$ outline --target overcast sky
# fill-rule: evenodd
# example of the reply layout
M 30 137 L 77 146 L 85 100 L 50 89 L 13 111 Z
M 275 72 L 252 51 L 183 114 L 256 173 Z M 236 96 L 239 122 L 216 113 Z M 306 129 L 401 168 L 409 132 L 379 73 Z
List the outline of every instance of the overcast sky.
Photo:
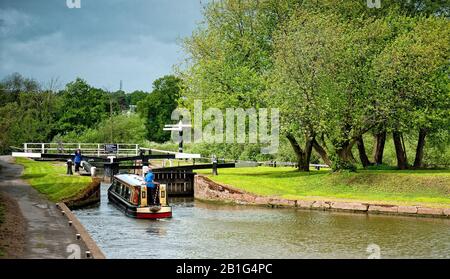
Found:
M 181 38 L 189 36 L 202 19 L 202 7 L 206 1 L 196 0 L 80 0 L 82 8 L 68 8 L 65 0 L 0 0 L 0 79 L 14 72 L 18 72 L 25 76 L 34 78 L 41 82 L 45 83 L 57 77 L 62 86 L 78 77 L 82 77 L 94 86 L 114 91 L 119 89 L 120 80 L 123 80 L 123 87 L 125 91 L 141 90 L 150 91 L 154 79 L 173 72 L 173 65 L 179 63 L 184 56 L 179 42 Z

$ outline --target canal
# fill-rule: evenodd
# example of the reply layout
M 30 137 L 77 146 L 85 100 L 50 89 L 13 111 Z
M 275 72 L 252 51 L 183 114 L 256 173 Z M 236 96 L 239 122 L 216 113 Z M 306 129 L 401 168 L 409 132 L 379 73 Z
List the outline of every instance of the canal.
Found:
M 108 258 L 288 258 L 366 258 L 377 253 L 379 247 L 380 258 L 450 258 L 450 220 L 444 219 L 374 215 L 288 209 L 275 209 L 247 206 L 235 206 L 206 203 L 188 199 L 172 199 L 173 218 L 160 220 L 138 220 L 127 217 L 107 201 L 107 187 L 106 183 L 102 187 L 101 205 L 73 211 Z M 374 248 L 371 253 L 367 251 L 369 245 Z

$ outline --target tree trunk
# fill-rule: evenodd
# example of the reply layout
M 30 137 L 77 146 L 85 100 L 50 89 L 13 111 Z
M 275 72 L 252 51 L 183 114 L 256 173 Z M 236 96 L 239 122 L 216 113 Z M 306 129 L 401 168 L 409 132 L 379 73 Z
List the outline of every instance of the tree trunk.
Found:
M 316 139 L 315 138 L 312 142 L 313 147 L 316 152 L 320 155 L 325 164 L 326 164 L 331 167 L 332 163 L 327 154 L 326 150 L 318 143 Z
M 342 146 L 342 148 L 338 150 L 338 156 L 344 161 L 352 164 L 356 162 L 356 160 L 352 152 L 352 150 L 354 142 L 346 141 Z
M 352 153 L 350 151 L 349 153 L 348 147 L 344 147 L 340 149 L 335 150 L 338 156 L 342 161 L 346 162 L 351 163 L 354 158 Z
M 384 131 L 375 135 L 376 141 L 375 149 L 374 154 L 374 160 L 375 164 L 380 165 L 382 164 L 384 150 L 387 133 Z
M 408 165 L 406 155 L 406 151 L 404 148 L 402 141 L 402 135 L 400 132 L 394 131 L 393 134 L 393 139 L 396 152 L 397 162 L 398 168 L 402 170 L 407 169 L 408 167 Z
M 304 152 L 293 135 L 289 134 L 286 135 L 288 136 L 286 136 L 290 143 L 297 157 L 298 165 L 298 170 L 301 171 L 309 171 L 309 167 L 310 159 L 312 148 L 312 140 L 307 140 Z
M 367 155 L 366 152 L 364 143 L 363 138 L 362 136 L 359 136 L 356 140 L 360 160 L 364 168 L 365 168 L 370 165 L 373 165 L 369 160 Z
M 310 160 L 312 152 L 313 147 L 312 140 L 308 139 L 307 140 L 305 146 L 305 153 L 304 160 L 301 166 L 299 163 L 299 169 L 301 168 L 302 171 L 309 171 Z
M 416 154 L 415 158 L 414 165 L 415 168 L 419 168 L 422 167 L 422 161 L 424 152 L 425 140 L 427 133 L 426 129 L 422 128 L 419 131 L 419 136 L 416 150 Z
M 355 159 L 352 153 L 352 149 L 354 142 L 353 142 L 348 141 L 344 142 L 340 148 L 336 149 L 336 153 L 338 157 L 338 158 L 334 165 L 335 170 L 347 169 L 350 170 L 356 170 L 355 166 L 354 165 Z

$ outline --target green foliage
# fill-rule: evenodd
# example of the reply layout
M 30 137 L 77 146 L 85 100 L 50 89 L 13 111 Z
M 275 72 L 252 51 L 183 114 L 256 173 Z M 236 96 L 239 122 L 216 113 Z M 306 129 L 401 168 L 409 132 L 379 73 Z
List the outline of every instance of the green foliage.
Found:
M 171 135 L 170 132 L 163 131 L 164 125 L 172 122 L 171 117 L 173 111 L 177 108 L 178 100 L 180 97 L 181 80 L 174 76 L 169 75 L 156 80 L 153 84 L 153 91 L 144 99 L 138 103 L 137 110 L 141 117 L 145 119 L 145 124 L 147 131 L 147 139 L 151 141 L 162 142 L 169 140 Z
M 121 115 L 116 115 L 111 118 L 106 118 L 95 127 L 87 129 L 83 133 L 70 132 L 63 136 L 59 136 L 54 139 L 54 141 L 71 142 L 98 143 L 105 143 L 109 142 L 120 143 L 133 143 L 140 144 L 144 142 L 146 134 L 144 122 L 137 114 L 119 114 Z
M 333 171 L 345 171 L 356 172 L 357 168 L 355 164 L 346 160 L 344 160 L 338 156 L 332 153 L 331 159 L 332 163 L 331 167 Z
M 423 0 L 401 1 L 389 0 L 383 1 L 381 9 L 369 9 L 366 2 L 354 0 L 346 1 L 319 0 L 291 1 L 250 1 L 224 0 L 210 2 L 205 9 L 204 22 L 184 44 L 188 57 L 186 66 L 181 73 L 184 83 L 181 105 L 191 108 L 195 99 L 202 99 L 204 107 L 212 106 L 223 109 L 229 107 L 278 107 L 281 112 L 282 132 L 292 134 L 300 143 L 321 137 L 329 156 L 334 159 L 334 168 L 354 170 L 356 163 L 351 152 L 357 140 L 367 133 L 391 130 L 402 131 L 417 138 L 418 129 L 426 128 L 429 137 L 438 138 L 443 134 L 448 134 L 450 125 L 448 72 L 449 32 L 448 20 L 441 16 L 448 16 L 449 2 Z M 395 159 L 391 144 L 387 144 L 386 149 L 388 160 Z M 236 157 L 236 150 L 223 148 L 232 157 Z M 432 139 L 428 148 L 432 150 L 436 144 Z M 203 150 L 210 151 L 210 147 L 202 146 Z M 246 151 L 244 156 L 255 157 Z M 425 151 L 424 158 L 430 158 Z M 284 159 L 290 156 L 280 155 Z M 281 149 L 287 146 L 284 142 Z
M 51 140 L 57 128 L 56 119 L 60 106 L 58 97 L 51 92 L 35 92 L 29 93 L 25 92 L 19 93 L 17 102 L 10 102 L 0 108 L 0 138 L 0 153 L 4 153 L 10 150 L 9 146 L 20 146 L 24 142 L 33 142 L 31 141 L 43 142 Z
M 105 91 L 90 86 L 84 80 L 77 78 L 75 82 L 70 82 L 63 91 L 59 94 L 62 99 L 62 105 L 64 108 L 58 122 L 59 126 L 59 133 L 64 134 L 73 131 L 77 133 L 82 133 L 85 129 L 93 127 L 102 120 L 107 117 L 110 110 L 110 103 L 109 97 Z
M 36 80 L 24 77 L 18 73 L 14 73 L 4 78 L 0 84 L 0 107 L 8 103 L 17 102 L 19 98 L 20 93 L 27 92 L 36 92 L 40 91 L 40 86 Z
M 184 45 L 188 58 L 186 70 L 181 73 L 185 86 L 183 90 L 184 99 L 182 104 L 187 107 L 192 107 L 194 99 L 202 100 L 205 107 L 209 106 L 223 109 L 229 107 L 241 108 L 260 107 L 267 107 L 263 94 L 266 88 L 266 75 L 272 67 L 273 36 L 277 26 L 286 20 L 299 4 L 299 1 L 287 0 L 245 1 L 233 0 L 217 1 L 210 2 L 205 9 L 204 14 L 205 23 L 196 30 L 191 38 L 186 39 Z
M 192 153 L 198 153 L 202 155 L 202 157 L 210 158 L 214 155 L 218 158 L 222 158 L 232 160 L 243 160 L 260 161 L 264 161 L 273 159 L 273 156 L 266 154 L 261 154 L 260 152 L 261 146 L 257 144 L 245 144 L 247 145 L 239 144 L 222 143 L 220 144 L 197 143 L 195 144 L 186 144 L 186 151 Z
M 447 86 L 449 82 L 450 56 L 450 24 L 447 19 L 430 17 L 431 18 L 420 18 L 411 31 L 400 35 L 393 43 L 386 47 L 374 62 L 374 70 L 377 76 L 377 82 L 390 101 L 384 103 L 392 113 L 389 118 L 392 127 L 400 131 L 404 130 L 408 131 L 415 128 L 426 128 L 431 131 L 449 124 L 450 92 Z
M 142 91 L 137 90 L 133 92 L 126 95 L 127 104 L 130 105 L 137 105 L 138 103 L 139 102 L 143 100 L 147 97 L 149 93 Z

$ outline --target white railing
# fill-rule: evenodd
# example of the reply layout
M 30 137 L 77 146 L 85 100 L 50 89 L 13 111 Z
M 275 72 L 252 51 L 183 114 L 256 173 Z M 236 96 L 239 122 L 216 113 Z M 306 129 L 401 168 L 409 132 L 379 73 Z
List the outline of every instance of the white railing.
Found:
M 139 155 L 139 144 L 117 144 L 117 151 L 113 153 L 106 151 L 105 146 L 109 144 L 101 143 L 23 143 L 23 151 L 26 153 L 58 154 L 70 154 L 74 153 L 78 149 L 80 149 L 83 155 L 92 156 L 106 156 L 110 155 L 123 156 L 135 156 Z

